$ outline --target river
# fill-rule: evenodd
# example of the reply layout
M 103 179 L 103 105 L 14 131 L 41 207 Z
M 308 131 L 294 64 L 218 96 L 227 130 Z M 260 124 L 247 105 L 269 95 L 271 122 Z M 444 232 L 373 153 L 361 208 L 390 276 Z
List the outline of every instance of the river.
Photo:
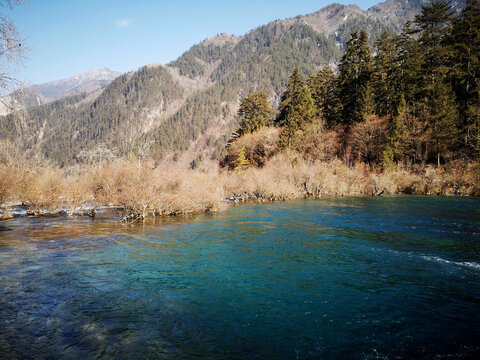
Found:
M 0 230 L 0 358 L 11 359 L 311 359 L 395 359 L 480 358 L 480 199 L 413 196 L 389 196 L 380 198 L 362 197 L 333 198 L 233 207 L 222 213 L 150 219 L 144 223 L 126 225 L 111 217 L 83 218 L 52 217 L 46 218 L 19 218 L 2 223 Z

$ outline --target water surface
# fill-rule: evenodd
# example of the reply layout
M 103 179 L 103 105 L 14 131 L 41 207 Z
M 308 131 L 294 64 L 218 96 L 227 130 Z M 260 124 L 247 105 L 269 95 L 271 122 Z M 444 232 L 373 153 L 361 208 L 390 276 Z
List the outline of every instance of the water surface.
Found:
M 0 358 L 13 359 L 191 359 L 397 359 L 480 358 L 480 201 L 476 199 L 393 196 L 378 198 L 336 198 L 234 207 L 220 214 L 156 219 L 143 224 L 124 225 L 111 218 L 28 218 L 4 222 L 0 231 Z

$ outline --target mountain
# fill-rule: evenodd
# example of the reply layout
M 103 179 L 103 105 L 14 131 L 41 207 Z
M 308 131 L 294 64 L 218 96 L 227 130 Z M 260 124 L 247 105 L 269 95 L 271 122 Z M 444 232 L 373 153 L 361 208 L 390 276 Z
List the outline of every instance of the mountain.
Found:
M 368 14 L 385 23 L 391 25 L 395 30 L 399 31 L 407 21 L 412 20 L 419 12 L 422 6 L 430 4 L 432 0 L 388 0 L 366 10 Z M 448 0 L 449 3 L 454 11 L 458 13 L 465 7 L 465 0 Z
M 15 109 L 22 108 L 30 108 L 49 103 L 64 97 L 93 92 L 106 86 L 117 77 L 122 74 L 105 68 L 101 69 L 94 69 L 67 79 L 58 80 L 32 86 L 15 93 L 5 96 L 2 100 L 2 105 L 0 109 L 0 114 L 3 115 L 9 113 L 11 108 Z M 8 108 L 5 104 L 9 104 Z
M 379 38 L 383 31 L 398 32 L 406 21 L 413 19 L 427 1 L 419 0 L 388 0 L 365 11 L 354 5 L 332 4 L 312 14 L 272 22 L 256 28 L 242 36 L 221 34 L 195 45 L 174 61 L 166 65 L 153 64 L 117 78 L 104 88 L 89 95 L 76 95 L 34 108 L 27 115 L 19 114 L 7 116 L 0 121 L 0 137 L 14 139 L 31 155 L 39 154 L 62 164 L 70 164 L 105 149 L 119 156 L 134 153 L 140 156 L 163 158 L 167 156 L 193 158 L 200 154 L 204 157 L 219 157 L 231 133 L 238 125 L 237 110 L 242 97 L 253 91 L 265 91 L 274 105 L 278 104 L 280 95 L 293 68 L 298 67 L 304 76 L 315 74 L 323 64 L 336 67 L 351 32 L 364 29 L 368 32 L 370 43 Z M 460 9 L 463 3 L 451 1 L 455 9 Z

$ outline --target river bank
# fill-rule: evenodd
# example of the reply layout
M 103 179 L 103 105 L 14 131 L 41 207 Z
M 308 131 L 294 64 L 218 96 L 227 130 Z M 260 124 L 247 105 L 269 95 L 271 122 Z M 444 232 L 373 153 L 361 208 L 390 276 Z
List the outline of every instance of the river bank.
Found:
M 251 167 L 243 171 L 227 171 L 212 163 L 194 170 L 181 168 L 174 162 L 158 164 L 148 161 L 131 161 L 123 160 L 95 165 L 63 169 L 48 166 L 31 168 L 2 164 L 0 168 L 0 218 L 6 219 L 12 216 L 55 214 L 94 216 L 96 211 L 102 207 L 115 208 L 128 220 L 140 219 L 149 216 L 162 216 L 203 212 L 216 212 L 236 203 L 249 202 L 270 202 L 330 196 L 405 194 L 456 196 L 480 196 L 480 171 L 477 163 L 453 164 L 441 167 L 429 166 L 408 167 L 400 165 L 381 171 L 362 163 L 350 167 L 337 160 L 326 162 L 308 162 L 293 154 L 282 153 L 274 157 L 262 168 Z

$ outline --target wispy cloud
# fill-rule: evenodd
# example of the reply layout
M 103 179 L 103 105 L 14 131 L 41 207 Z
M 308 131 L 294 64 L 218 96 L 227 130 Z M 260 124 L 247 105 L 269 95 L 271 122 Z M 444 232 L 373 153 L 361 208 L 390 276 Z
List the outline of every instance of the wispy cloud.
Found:
M 131 24 L 132 20 L 130 19 L 116 19 L 114 22 L 114 24 L 118 27 L 127 27 Z

